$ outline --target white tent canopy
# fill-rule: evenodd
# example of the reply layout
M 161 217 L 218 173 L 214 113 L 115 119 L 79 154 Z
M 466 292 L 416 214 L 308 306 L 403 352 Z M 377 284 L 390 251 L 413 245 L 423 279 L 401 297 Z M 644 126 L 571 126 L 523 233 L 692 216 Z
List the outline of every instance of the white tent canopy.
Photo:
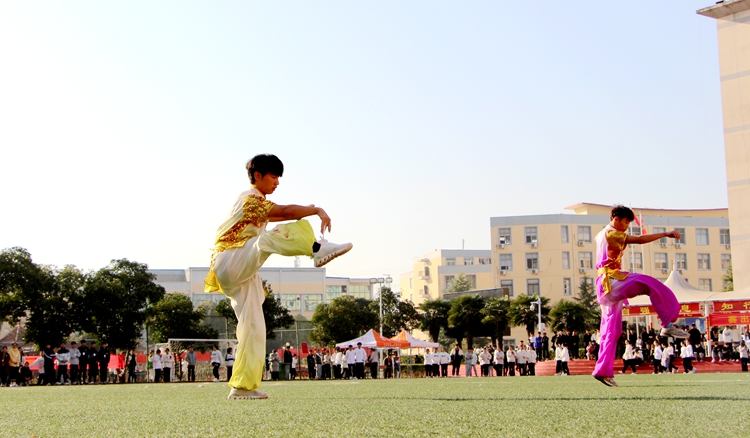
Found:
M 348 348 L 349 345 L 356 347 L 359 342 L 365 348 L 408 348 L 408 343 L 404 341 L 390 339 L 382 336 L 373 330 L 371 329 L 364 335 L 354 339 L 345 342 L 337 343 L 335 347 L 344 348 Z
M 441 345 L 439 343 L 424 341 L 414 337 L 403 329 L 401 332 L 392 338 L 393 340 L 404 341 L 409 342 L 409 347 L 404 348 L 437 348 Z
M 718 294 L 715 292 L 702 290 L 688 283 L 681 275 L 677 269 L 673 269 L 664 284 L 672 290 L 679 303 L 683 304 L 688 303 L 702 302 L 711 301 Z M 650 296 L 645 295 L 641 295 L 628 300 L 631 306 L 645 306 L 651 304 Z

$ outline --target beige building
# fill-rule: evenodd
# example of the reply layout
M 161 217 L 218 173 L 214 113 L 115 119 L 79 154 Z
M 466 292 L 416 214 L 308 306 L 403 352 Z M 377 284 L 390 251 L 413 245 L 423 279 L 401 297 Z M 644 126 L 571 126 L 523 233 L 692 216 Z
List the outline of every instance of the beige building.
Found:
M 417 306 L 426 300 L 442 298 L 453 280 L 463 272 L 472 285 L 472 289 L 489 289 L 492 284 L 492 252 L 488 250 L 448 250 L 444 249 L 435 251 L 413 258 L 413 271 L 401 275 L 400 281 L 401 299 L 413 302 Z
M 268 283 L 274 295 L 280 299 L 283 306 L 287 308 L 293 315 L 302 314 L 306 319 L 310 320 L 318 304 L 328 302 L 341 295 L 352 295 L 356 298 L 373 299 L 372 289 L 368 278 L 362 279 L 339 277 L 326 277 L 326 268 L 284 268 L 262 267 L 259 272 L 260 277 Z M 194 267 L 186 269 L 150 269 L 156 276 L 156 283 L 162 285 L 168 293 L 181 293 L 189 296 L 195 307 L 206 301 L 217 302 L 222 299 L 226 298 L 222 293 L 204 293 L 204 279 L 208 273 L 209 267 Z
M 580 283 L 585 276 L 592 282 L 596 276 L 596 257 L 595 236 L 609 221 L 610 206 L 582 203 L 567 207 L 576 214 L 563 214 L 499 217 L 491 218 L 493 281 L 492 288 L 510 288 L 511 296 L 540 294 L 551 299 L 553 304 L 561 299 L 577 296 Z M 704 210 L 664 210 L 633 208 L 637 215 L 641 218 L 647 233 L 656 233 L 677 229 L 683 235 L 679 241 L 665 238 L 647 245 L 629 245 L 623 256 L 623 269 L 646 274 L 665 281 L 675 260 L 687 281 L 703 290 L 722 290 L 722 279 L 731 260 L 729 223 L 726 209 Z M 639 235 L 642 231 L 634 222 L 631 226 L 630 234 Z
M 736 290 L 750 287 L 750 270 L 746 269 L 750 264 L 750 159 L 747 154 L 750 149 L 750 0 L 727 0 L 697 11 L 700 14 L 717 20 L 718 45 L 723 117 L 723 124 L 729 210 L 729 220 L 732 231 L 732 255 L 734 259 L 734 285 Z

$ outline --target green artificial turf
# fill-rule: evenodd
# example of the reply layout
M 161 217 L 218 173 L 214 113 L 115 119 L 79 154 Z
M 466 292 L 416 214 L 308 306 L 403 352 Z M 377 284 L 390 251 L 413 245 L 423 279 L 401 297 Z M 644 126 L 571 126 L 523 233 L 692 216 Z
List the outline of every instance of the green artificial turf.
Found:
M 264 382 L 262 389 L 270 394 L 269 400 L 226 400 L 228 389 L 225 383 L 187 383 L 52 387 L 0 388 L 0 433 L 4 437 L 172 436 L 219 437 L 400 437 L 463 437 L 467 436 L 512 437 L 610 436 L 615 437 L 721 436 L 732 437 L 750 436 L 750 374 L 696 374 L 617 376 L 618 388 L 606 387 L 589 376 L 490 378 L 402 379 L 393 380 Z

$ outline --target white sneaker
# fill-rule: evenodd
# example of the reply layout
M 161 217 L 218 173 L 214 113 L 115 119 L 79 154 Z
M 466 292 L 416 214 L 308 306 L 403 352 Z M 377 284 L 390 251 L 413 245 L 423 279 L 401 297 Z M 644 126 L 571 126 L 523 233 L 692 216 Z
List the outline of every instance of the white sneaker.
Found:
M 337 244 L 332 243 L 322 238 L 318 242 L 320 246 L 319 250 L 312 254 L 314 265 L 317 268 L 325 265 L 334 259 L 350 251 L 353 246 L 351 243 Z
M 660 334 L 661 337 L 668 337 L 681 338 L 685 339 L 690 337 L 689 333 L 680 329 L 675 326 L 672 326 L 668 328 L 662 328 Z
M 696 370 L 694 367 L 693 369 L 690 370 L 692 371 L 689 371 L 689 374 L 695 374 Z
M 214 382 L 219 382 L 219 379 L 214 378 L 213 381 Z

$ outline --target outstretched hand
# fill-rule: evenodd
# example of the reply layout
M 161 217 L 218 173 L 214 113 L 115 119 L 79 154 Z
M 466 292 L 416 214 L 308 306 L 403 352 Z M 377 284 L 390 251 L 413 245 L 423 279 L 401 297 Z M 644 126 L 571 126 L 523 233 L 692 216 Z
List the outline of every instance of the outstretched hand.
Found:
M 321 208 L 319 208 L 317 214 L 321 220 L 321 233 L 325 233 L 327 229 L 330 233 L 331 229 L 331 220 L 330 218 L 325 211 Z
M 667 233 L 667 237 L 673 238 L 676 239 L 680 239 L 681 237 L 680 233 L 675 230 L 674 230 Z

